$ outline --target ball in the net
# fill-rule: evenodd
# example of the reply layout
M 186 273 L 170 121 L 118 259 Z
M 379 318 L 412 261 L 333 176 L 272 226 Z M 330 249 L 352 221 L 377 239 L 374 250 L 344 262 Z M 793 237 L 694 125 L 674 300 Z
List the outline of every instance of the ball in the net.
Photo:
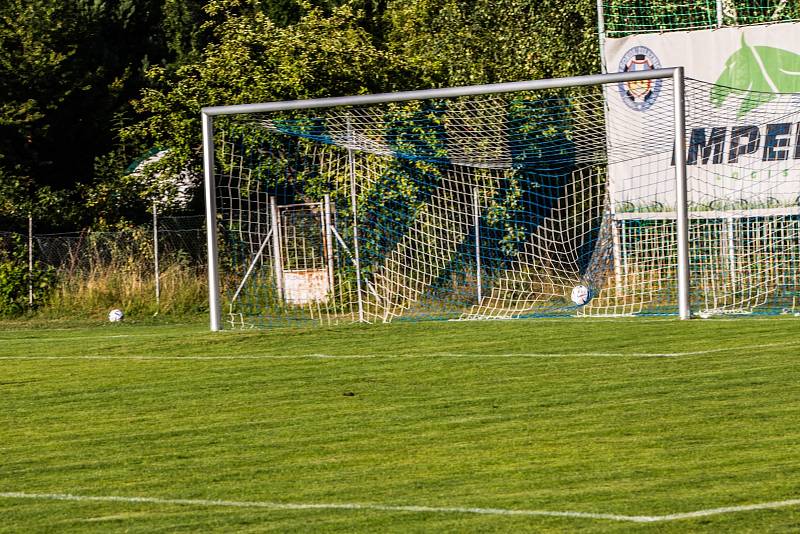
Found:
M 579 306 L 585 305 L 591 298 L 591 291 L 587 286 L 583 285 L 578 285 L 573 288 L 571 294 L 571 298 L 572 302 Z

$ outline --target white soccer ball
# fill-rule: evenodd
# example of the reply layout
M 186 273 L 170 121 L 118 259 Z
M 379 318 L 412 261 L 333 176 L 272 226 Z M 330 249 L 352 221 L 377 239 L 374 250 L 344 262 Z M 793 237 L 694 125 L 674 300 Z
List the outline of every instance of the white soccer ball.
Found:
M 579 306 L 585 305 L 591 298 L 591 291 L 587 286 L 583 285 L 578 285 L 573 288 L 571 294 L 571 298 L 572 302 Z
M 113 309 L 109 312 L 108 316 L 108 320 L 111 322 L 119 322 L 123 320 L 124 316 L 124 314 L 122 310 L 118 309 Z

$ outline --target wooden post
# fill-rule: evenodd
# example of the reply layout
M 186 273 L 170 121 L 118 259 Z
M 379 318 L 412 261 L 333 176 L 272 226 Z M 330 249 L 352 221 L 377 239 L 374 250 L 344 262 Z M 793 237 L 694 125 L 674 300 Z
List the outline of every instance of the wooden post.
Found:
M 273 245 L 273 264 L 276 281 L 276 286 L 279 300 L 283 300 L 284 296 L 283 283 L 283 268 L 281 244 L 280 217 L 277 205 L 277 198 L 274 196 L 270 196 L 269 199 L 273 231 L 272 235 Z
M 323 212 L 324 210 L 324 224 L 325 252 L 327 262 L 327 266 L 329 287 L 329 291 L 331 295 L 333 294 L 334 284 L 334 257 L 333 252 L 332 213 L 332 207 L 330 195 L 326 194 L 324 197 Z

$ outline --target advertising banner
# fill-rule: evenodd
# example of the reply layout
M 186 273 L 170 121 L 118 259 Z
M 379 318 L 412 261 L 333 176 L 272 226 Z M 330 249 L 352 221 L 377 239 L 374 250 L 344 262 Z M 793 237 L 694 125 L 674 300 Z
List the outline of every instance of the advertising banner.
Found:
M 608 72 L 622 72 L 684 65 L 687 82 L 686 107 L 687 117 L 687 153 L 690 210 L 743 210 L 786 209 L 796 212 L 800 197 L 800 23 L 785 23 L 769 25 L 657 34 L 644 34 L 605 41 L 605 55 Z M 609 162 L 609 184 L 616 213 L 674 212 L 673 97 L 671 80 L 628 83 L 606 88 Z

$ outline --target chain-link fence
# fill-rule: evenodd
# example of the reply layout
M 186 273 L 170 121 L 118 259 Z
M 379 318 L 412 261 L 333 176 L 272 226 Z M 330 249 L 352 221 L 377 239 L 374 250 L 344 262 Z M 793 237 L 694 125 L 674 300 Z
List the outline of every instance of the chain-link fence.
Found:
M 174 307 L 176 295 L 181 294 L 182 306 L 202 306 L 206 267 L 206 234 L 203 215 L 174 217 L 159 217 L 154 225 L 145 225 L 112 232 L 86 230 L 79 232 L 28 235 L 0 231 L 0 261 L 19 270 L 49 272 L 52 285 L 47 301 L 33 304 L 49 304 L 73 310 L 100 311 L 112 306 L 158 311 Z
M 100 232 L 90 231 L 33 235 L 35 258 L 61 272 L 71 273 L 85 272 L 112 267 L 133 266 L 141 270 L 154 270 L 156 252 L 163 261 L 177 260 L 187 264 L 198 265 L 205 263 L 205 230 L 202 216 L 159 218 L 156 233 L 151 225 L 140 226 L 113 232 Z

